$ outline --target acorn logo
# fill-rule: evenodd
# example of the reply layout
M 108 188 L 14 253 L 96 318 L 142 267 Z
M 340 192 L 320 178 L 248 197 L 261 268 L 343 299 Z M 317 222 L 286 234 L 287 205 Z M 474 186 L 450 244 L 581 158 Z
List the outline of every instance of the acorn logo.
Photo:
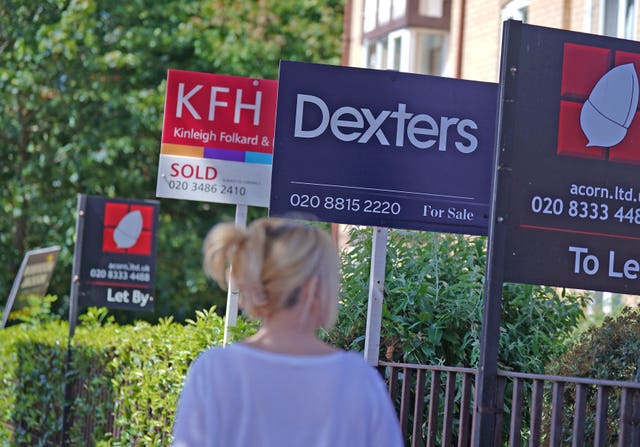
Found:
M 123 217 L 118 224 L 113 233 L 113 238 L 118 248 L 127 249 L 135 245 L 142 231 L 143 225 L 143 218 L 141 213 L 138 209 L 130 212 Z
M 581 110 L 580 119 L 581 128 L 588 140 L 587 147 L 597 146 L 602 147 L 612 147 L 623 140 L 634 117 L 638 106 L 639 88 L 638 76 L 632 63 L 628 63 L 613 68 L 599 79 Z

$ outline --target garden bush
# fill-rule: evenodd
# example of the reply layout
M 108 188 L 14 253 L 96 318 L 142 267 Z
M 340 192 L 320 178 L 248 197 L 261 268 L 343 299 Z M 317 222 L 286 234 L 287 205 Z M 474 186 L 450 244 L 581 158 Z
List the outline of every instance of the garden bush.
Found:
M 213 309 L 197 312 L 196 318 L 182 325 L 167 317 L 154 325 L 144 322 L 123 326 L 116 324 L 105 309 L 91 309 L 82 316 L 72 344 L 71 366 L 66 374 L 74 398 L 68 412 L 68 435 L 73 446 L 81 445 L 114 446 L 168 446 L 176 403 L 188 365 L 206 347 L 222 343 L 224 321 Z M 476 367 L 478 359 L 487 238 L 396 230 L 389 230 L 380 359 L 406 362 Z M 0 439 L 13 439 L 11 446 L 36 446 L 59 445 L 63 429 L 62 418 L 64 399 L 68 325 L 51 316 L 45 299 L 43 309 L 22 313 L 23 323 L 0 331 Z M 548 362 L 559 355 L 581 318 L 586 297 L 574 294 L 561 295 L 551 288 L 509 284 L 504 288 L 500 356 L 501 368 L 541 373 Z M 336 327 L 324 337 L 342 348 L 362 351 L 364 341 L 371 248 L 371 229 L 352 228 L 349 247 L 342 255 L 341 309 Z M 243 337 L 255 330 L 256 325 L 240 318 L 233 337 Z
M 188 366 L 204 348 L 222 343 L 224 322 L 213 309 L 196 312 L 196 318 L 183 325 L 166 318 L 155 325 L 144 322 L 123 326 L 115 324 L 104 309 L 91 309 L 84 315 L 73 340 L 70 368 L 66 370 L 68 333 L 68 323 L 54 319 L 36 324 L 27 323 L 11 326 L 0 332 L 0 439 L 5 440 L 3 446 L 58 446 L 62 442 L 65 387 L 65 372 L 70 384 L 72 398 L 68 413 L 68 439 L 71 446 L 93 445 L 114 446 L 170 446 L 170 436 L 177 400 Z M 232 339 L 246 336 L 254 330 L 255 325 L 240 318 L 232 333 Z
M 477 368 L 479 360 L 486 258 L 486 237 L 433 233 L 391 229 L 388 235 L 379 359 L 388 361 Z M 562 353 L 584 316 L 583 311 L 588 299 L 586 294 L 558 290 L 554 288 L 519 284 L 505 284 L 503 290 L 499 358 L 499 369 L 544 374 L 547 363 Z M 349 234 L 348 250 L 342 252 L 341 310 L 336 327 L 328 336 L 333 343 L 356 350 L 363 350 L 368 298 L 372 228 L 351 227 Z M 511 393 L 507 389 L 504 419 L 509 421 Z M 444 404 L 441 399 L 439 411 L 440 421 L 444 416 Z M 429 395 L 425 394 L 425 409 L 429 408 Z M 527 415 L 523 414 L 525 430 L 528 422 Z M 457 408 L 460 403 L 458 394 L 454 403 Z M 425 415 L 423 431 L 427 432 Z M 525 396 L 525 409 L 530 404 Z
M 640 382 L 640 307 L 623 307 L 618 314 L 605 317 L 601 324 L 589 327 L 577 337 L 572 345 L 560 356 L 551 363 L 550 368 L 552 374 L 607 380 Z M 609 396 L 607 440 L 606 445 L 618 445 L 617 424 L 620 417 L 620 391 L 613 388 Z M 564 391 L 565 409 L 564 421 L 569 425 L 574 410 L 575 396 L 575 386 L 567 386 Z M 585 445 L 592 445 L 594 441 L 595 426 L 593 420 L 588 420 L 585 432 Z M 588 410 L 592 415 L 595 411 L 597 398 L 595 389 L 590 389 L 587 401 Z
M 483 289 L 486 265 L 486 237 L 423 232 L 391 229 L 388 234 L 387 254 L 380 348 L 380 360 L 427 364 L 443 364 L 449 366 L 477 367 L 479 357 L 483 304 Z M 583 319 L 583 310 L 589 298 L 586 294 L 566 291 L 558 292 L 555 288 L 517 284 L 505 284 L 503 292 L 500 343 L 500 368 L 542 374 L 547 363 L 563 352 L 572 334 Z M 329 335 L 329 339 L 335 344 L 359 351 L 363 350 L 369 285 L 372 228 L 350 227 L 348 249 L 342 252 L 341 310 L 336 328 Z

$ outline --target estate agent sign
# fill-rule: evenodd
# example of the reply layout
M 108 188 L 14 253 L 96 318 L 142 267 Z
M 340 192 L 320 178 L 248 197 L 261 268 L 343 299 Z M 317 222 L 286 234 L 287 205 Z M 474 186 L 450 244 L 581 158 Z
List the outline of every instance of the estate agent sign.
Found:
M 93 306 L 134 310 L 153 310 L 154 300 L 156 245 L 156 234 L 159 205 L 157 201 L 112 199 L 102 197 L 81 195 L 79 201 L 79 214 L 81 219 L 79 224 L 76 254 L 74 260 L 74 272 L 78 272 L 79 279 L 78 294 L 78 307 Z
M 3 312 L 3 316 L 0 328 L 5 327 L 11 311 L 22 308 L 25 303 L 25 298 L 31 295 L 44 295 L 48 288 L 57 260 L 60 249 L 59 245 L 50 247 L 27 251 L 16 276 L 5 307 Z
M 159 164 L 156 196 L 161 197 L 225 203 L 268 207 L 271 171 L 277 88 L 277 81 L 176 70 L 169 70 L 168 74 L 161 150 Z
M 414 74 L 283 61 L 280 65 L 277 115 L 270 209 L 272 215 L 295 213 L 330 222 L 475 234 L 487 234 L 489 199 L 494 142 L 497 85 Z
M 498 201 L 505 204 L 502 214 L 505 229 L 504 280 L 509 281 L 636 294 L 640 293 L 640 119 L 638 112 L 640 55 L 640 42 L 630 41 L 526 25 L 513 22 L 507 49 L 510 56 L 504 91 L 505 96 L 502 127 L 505 138 L 500 164 L 507 168 L 498 195 Z

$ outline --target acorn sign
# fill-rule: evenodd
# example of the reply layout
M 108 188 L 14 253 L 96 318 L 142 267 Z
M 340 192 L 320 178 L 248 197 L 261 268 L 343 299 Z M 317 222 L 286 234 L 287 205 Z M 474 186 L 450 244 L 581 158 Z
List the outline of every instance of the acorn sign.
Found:
M 130 248 L 136 244 L 143 229 L 143 218 L 141 212 L 138 210 L 134 210 L 125 215 L 120 221 L 113 232 L 113 238 L 118 248 Z
M 638 98 L 639 84 L 637 74 L 632 63 L 628 63 L 613 68 L 604 75 L 596 84 L 582 108 L 580 116 L 580 125 L 588 140 L 587 147 L 611 147 L 619 143 L 623 140 L 634 117 L 638 104 Z

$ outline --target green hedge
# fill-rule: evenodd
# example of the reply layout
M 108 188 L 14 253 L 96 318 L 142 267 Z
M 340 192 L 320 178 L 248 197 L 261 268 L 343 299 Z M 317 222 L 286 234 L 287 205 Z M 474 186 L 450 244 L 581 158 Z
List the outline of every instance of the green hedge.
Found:
M 73 340 L 71 362 L 68 374 L 74 399 L 69 411 L 69 439 L 72 446 L 92 445 L 101 446 L 170 446 L 170 435 L 177 400 L 187 368 L 193 359 L 206 347 L 222 343 L 224 322 L 213 310 L 197 312 L 197 318 L 183 325 L 166 318 L 154 326 L 142 321 L 131 326 L 120 326 L 113 323 L 104 310 L 92 310 L 84 316 Z M 50 321 L 12 326 L 0 332 L 0 440 L 5 440 L 3 446 L 59 446 L 62 440 L 68 329 L 66 322 Z M 243 337 L 254 330 L 254 325 L 239 319 L 231 338 Z
M 581 333 L 567 351 L 550 365 L 551 374 L 620 381 L 640 381 L 640 307 L 623 307 L 617 315 L 605 317 L 601 325 L 591 327 Z M 607 425 L 605 445 L 618 445 L 618 423 L 620 419 L 620 406 L 621 398 L 619 389 L 612 388 L 609 395 Z M 564 420 L 570 422 L 574 411 L 575 399 L 575 387 L 569 384 L 564 391 L 565 413 Z M 593 445 L 595 436 L 595 422 L 591 419 L 586 422 L 584 445 Z M 595 414 L 598 396 L 593 390 L 587 397 L 587 414 Z

